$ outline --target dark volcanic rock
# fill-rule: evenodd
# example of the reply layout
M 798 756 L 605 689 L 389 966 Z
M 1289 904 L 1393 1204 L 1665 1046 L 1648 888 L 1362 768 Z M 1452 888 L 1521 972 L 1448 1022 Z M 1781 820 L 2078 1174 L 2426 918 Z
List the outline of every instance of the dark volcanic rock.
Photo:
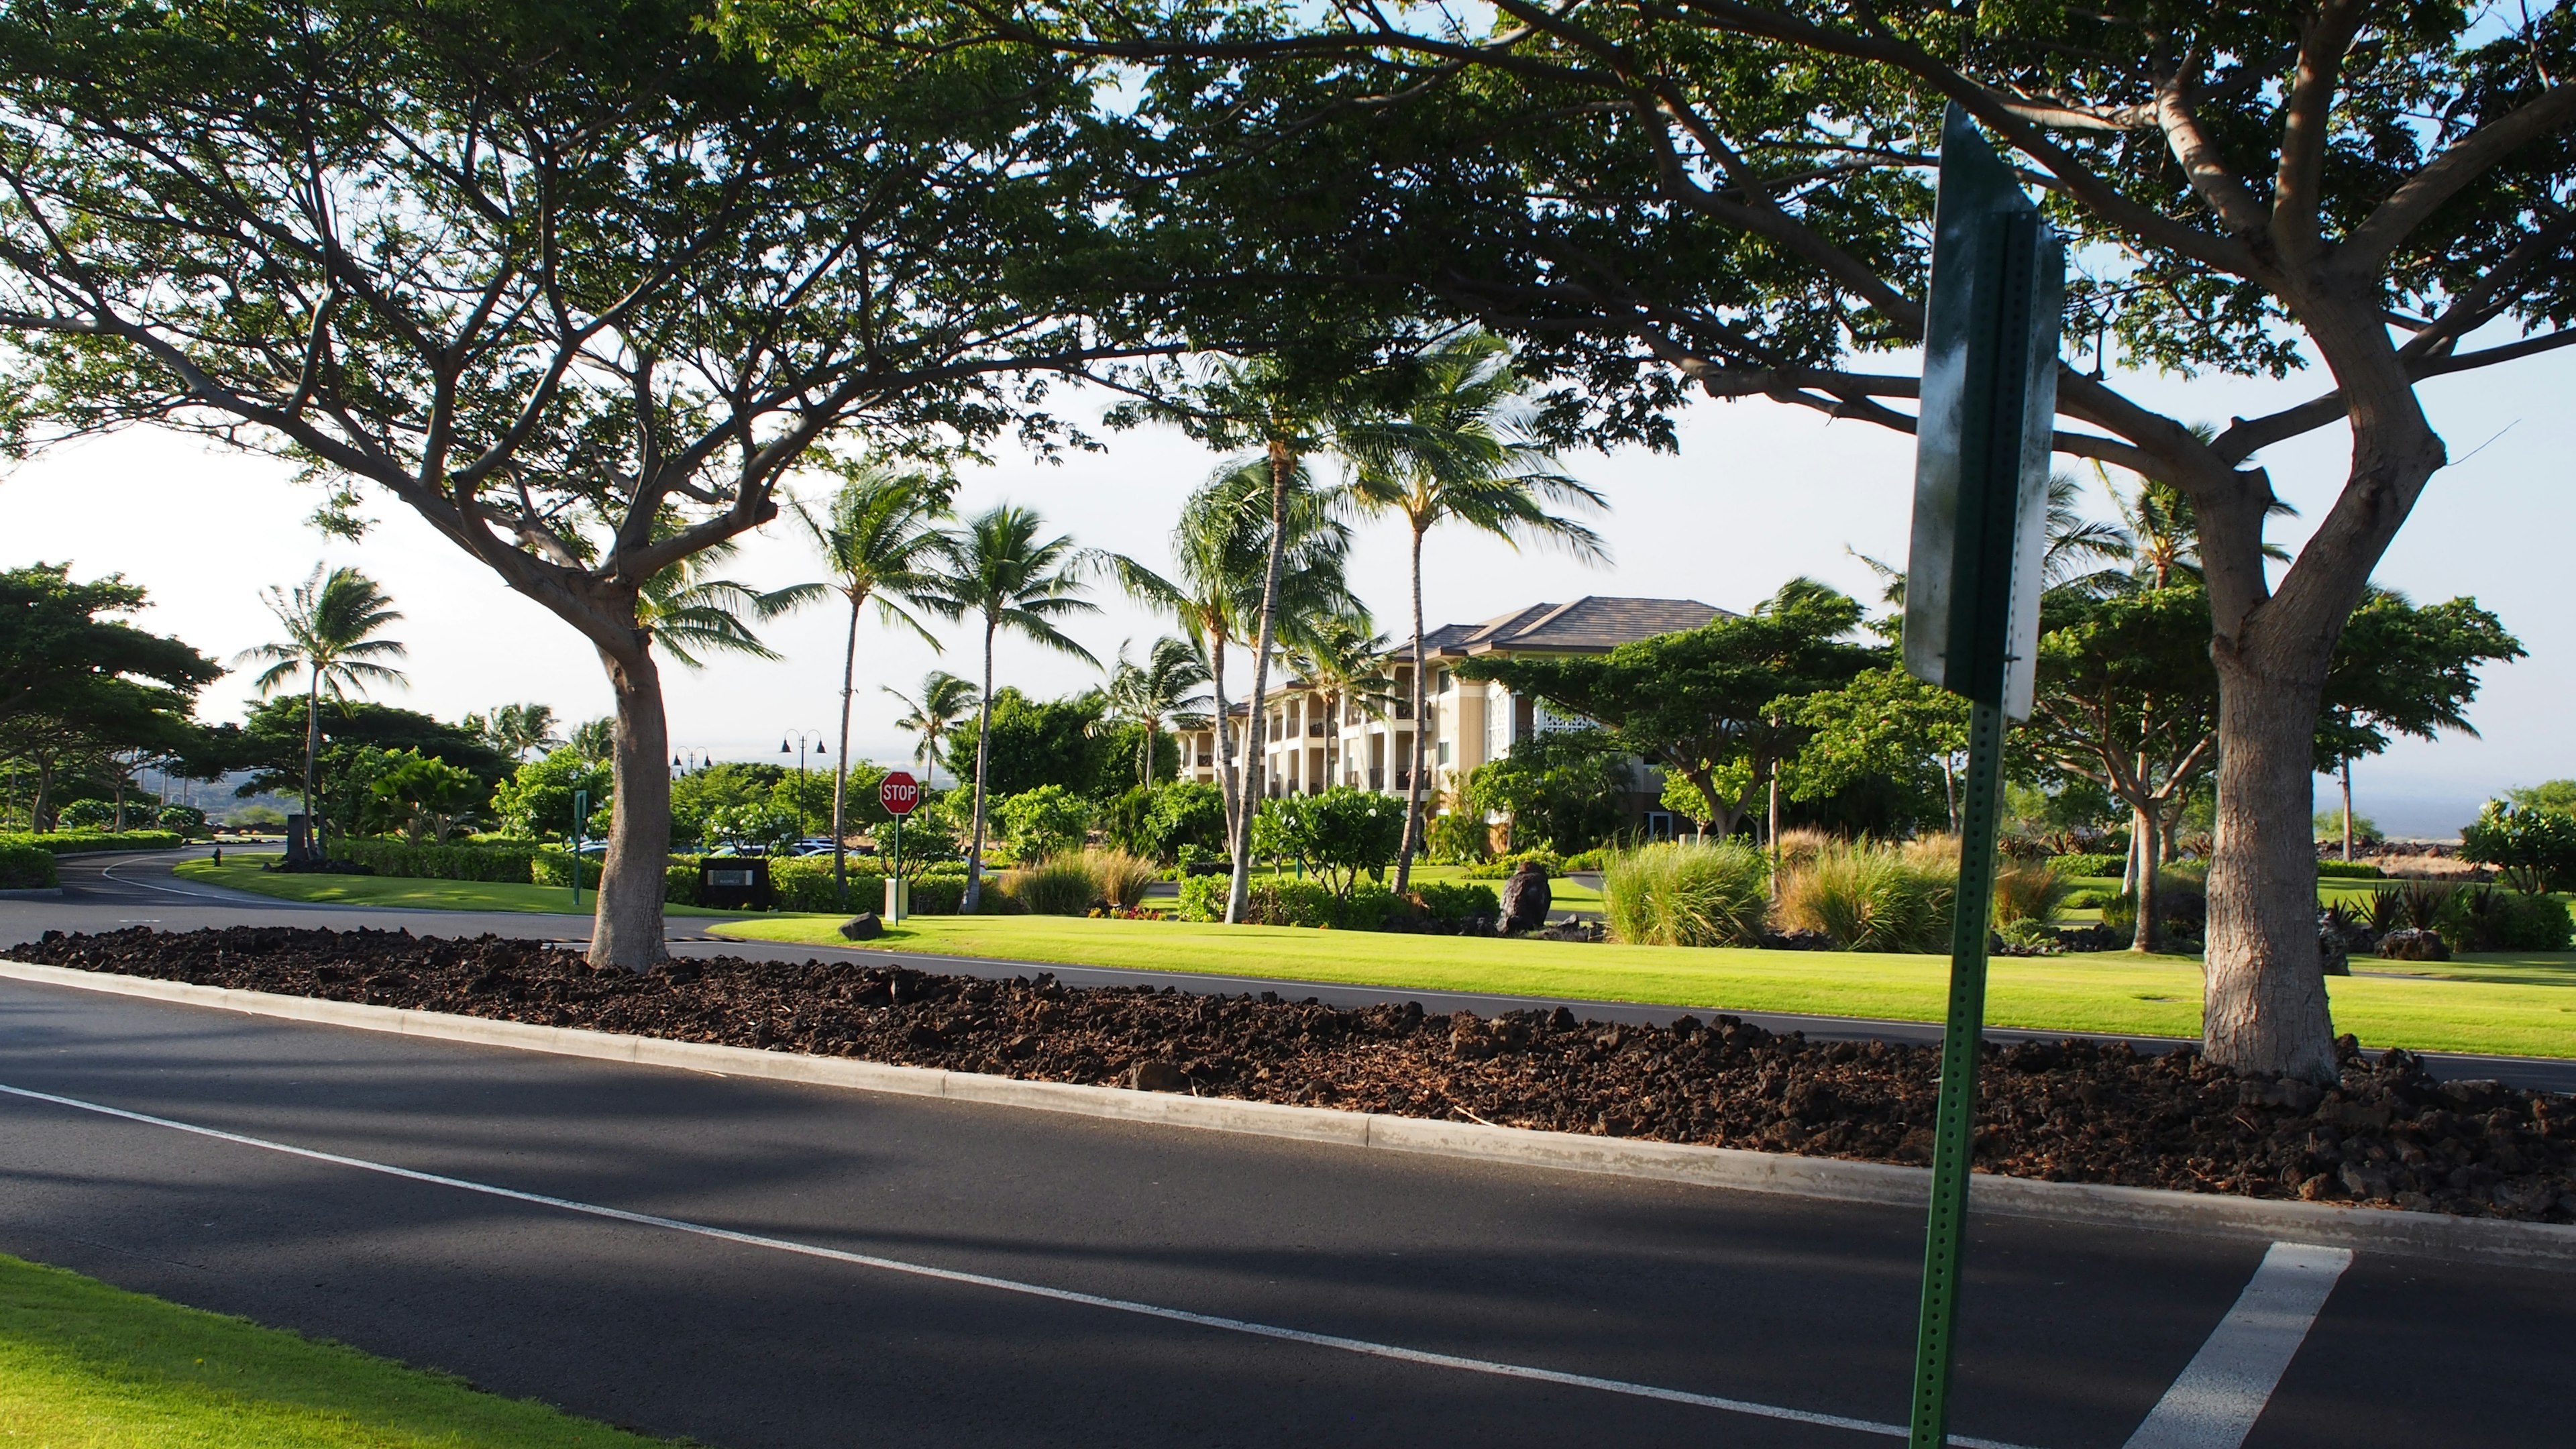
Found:
M 872 912 L 863 912 L 847 921 L 838 928 L 838 933 L 844 938 L 855 942 L 877 938 L 885 932 L 880 916 Z
M 1508 933 L 1536 930 L 1545 924 L 1552 897 L 1547 868 L 1538 861 L 1523 861 L 1506 881 L 1501 894 L 1501 930 Z
M 891 964 L 691 958 L 640 973 L 590 967 L 579 954 L 527 940 L 251 927 L 165 935 L 142 927 L 94 936 L 47 935 L 8 954 L 44 964 L 346 1001 L 975 1072 L 1867 1160 L 1928 1161 L 1937 1049 L 1779 1036 L 1729 1017 L 1657 1027 L 1580 1021 L 1567 1009 L 1428 1018 L 1413 1004 L 1346 1009 L 1263 996 L 1213 997 L 1140 987 L 1068 988 L 1047 975 L 1004 981 L 927 974 Z M 2117 1042 L 1989 1044 L 1980 1071 L 1979 1167 L 2006 1175 L 2576 1222 L 2576 1099 L 2482 1081 L 2437 1083 L 2403 1050 L 2366 1064 L 2346 1037 L 2341 1078 L 2333 1087 L 2238 1075 L 2185 1050 L 2148 1058 Z

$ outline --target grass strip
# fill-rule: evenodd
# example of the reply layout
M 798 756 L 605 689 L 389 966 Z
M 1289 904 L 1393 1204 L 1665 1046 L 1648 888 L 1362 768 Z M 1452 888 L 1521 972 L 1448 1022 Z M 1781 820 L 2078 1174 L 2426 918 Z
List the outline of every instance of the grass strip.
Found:
M 0 1255 L 0 1442 L 73 1449 L 515 1449 L 638 1449 L 672 1444 L 567 1415 L 547 1405 L 484 1394 L 456 1377 L 407 1367 L 354 1349 L 137 1294 L 66 1271 Z
M 181 861 L 173 873 L 184 879 L 282 899 L 388 908 L 571 914 L 589 914 L 596 894 L 585 888 L 578 912 L 572 905 L 570 887 L 403 877 L 267 872 L 261 865 L 281 858 L 277 854 L 233 855 L 219 865 L 208 859 Z M 741 914 L 672 904 L 665 911 L 672 916 L 720 916 Z
M 1644 1002 L 1715 1011 L 1766 1011 L 1937 1022 L 1945 1016 L 1949 962 L 1941 956 L 1648 946 L 1364 933 L 1182 922 L 979 916 L 912 918 L 870 945 L 962 956 L 1198 974 L 1241 975 L 1410 989 Z M 2576 953 L 2481 958 L 2454 964 L 2450 978 L 2373 975 L 2329 980 L 2336 1025 L 2373 1047 L 2576 1058 Z M 1993 960 L 1986 1017 L 1992 1026 L 2191 1038 L 2200 1034 L 2201 964 L 2196 958 L 2112 953 Z M 715 934 L 741 939 L 842 946 L 835 916 L 742 919 L 709 928 Z

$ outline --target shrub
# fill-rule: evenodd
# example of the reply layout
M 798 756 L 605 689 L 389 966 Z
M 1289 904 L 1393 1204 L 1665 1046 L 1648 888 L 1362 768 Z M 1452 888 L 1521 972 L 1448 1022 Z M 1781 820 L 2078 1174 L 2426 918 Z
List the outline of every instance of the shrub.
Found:
M 2101 922 L 2104 927 L 2123 937 L 2131 937 L 2135 931 L 2137 919 L 2137 901 L 2133 894 L 2124 892 L 2106 897 L 2100 904 Z
M 1698 946 L 1753 944 L 1762 937 L 1767 903 L 1767 863 L 1762 853 L 1745 843 L 1731 839 L 1712 843 L 1663 842 L 1617 855 L 1606 868 L 1603 890 L 1610 929 L 1619 940 L 1632 943 Z
M 1180 882 L 1178 914 L 1180 919 L 1190 921 L 1223 921 L 1230 888 L 1230 878 L 1224 875 L 1209 874 L 1188 876 Z
M 1946 853 L 1939 839 L 1894 845 L 1866 840 L 1826 843 L 1808 866 L 1785 872 L 1778 894 L 1778 914 L 1788 928 L 1822 932 L 1841 949 L 1904 952 L 1936 952 L 1948 946 L 1957 879 L 1955 849 Z
M 173 804 L 162 807 L 155 817 L 155 823 L 160 829 L 172 831 L 185 836 L 199 836 L 205 834 L 207 818 L 203 810 L 190 806 Z
M 2497 890 L 2489 885 L 2450 892 L 2431 927 L 2455 952 L 2560 951 L 2569 948 L 2572 922 L 2566 905 L 2552 896 Z
M 50 888 L 59 885 L 59 880 L 54 852 L 15 840 L 0 840 L 0 889 L 18 890 Z
M 382 876 L 510 883 L 562 883 L 562 876 L 551 882 L 540 879 L 533 864 L 541 847 L 538 842 L 502 839 L 426 844 L 379 837 L 338 837 L 332 843 L 334 858 L 351 860 Z
M 838 889 L 830 855 L 772 858 L 769 867 L 777 908 L 785 911 L 832 912 L 880 909 L 883 901 L 882 874 L 853 867 L 847 871 L 847 901 Z
M 700 877 L 698 861 L 694 857 L 674 859 L 666 868 L 665 904 L 697 906 L 702 903 L 699 896 Z
M 2061 909 L 2079 910 L 2084 909 L 2098 909 L 2113 898 L 2118 893 L 2097 888 L 2081 888 L 2070 891 L 2060 903 Z
M 1047 784 L 1003 798 L 990 807 L 999 831 L 1020 861 L 1033 863 L 1074 851 L 1082 844 L 1093 814 L 1092 804 L 1059 784 Z
M 1001 891 L 1027 913 L 1060 916 L 1084 916 L 1104 896 L 1092 862 L 1081 852 L 1067 852 L 1041 859 L 1011 875 Z
M 2125 875 L 2127 863 L 2126 856 L 2101 853 L 2058 854 L 2047 861 L 2060 875 L 2070 877 L 2120 877 Z
M 1413 895 L 1430 917 L 1443 921 L 1458 922 L 1480 917 L 1490 920 L 1500 919 L 1500 908 L 1497 893 L 1490 886 L 1474 883 L 1425 882 L 1415 888 Z
M 1132 909 L 1141 904 L 1149 887 L 1159 880 L 1160 873 L 1152 862 L 1123 850 L 1108 850 L 1090 853 L 1089 861 L 1101 900 L 1115 906 Z
M 2027 920 L 2043 927 L 2053 921 L 2072 891 L 2071 884 L 2046 862 L 2011 865 L 1997 872 L 1994 885 L 1993 925 L 1999 928 Z
M 1255 823 L 1255 855 L 1294 861 L 1311 870 L 1336 895 L 1347 899 L 1362 872 L 1378 876 L 1393 862 L 1403 842 L 1405 804 L 1399 797 L 1346 786 L 1335 786 L 1313 795 L 1292 795 L 1261 801 Z
M 793 843 L 803 835 L 802 823 L 794 813 L 763 801 L 715 807 L 707 812 L 703 829 L 708 836 L 738 853 L 772 853 Z
M 1535 861 L 1546 866 L 1552 876 L 1562 874 L 1565 868 L 1565 860 L 1553 849 L 1540 847 L 1498 857 L 1468 868 L 1465 874 L 1468 879 L 1503 879 L 1508 877 L 1524 862 Z
M 570 887 L 574 869 L 572 854 L 566 847 L 550 844 L 537 846 L 532 856 L 531 883 L 547 886 Z M 604 862 L 604 855 L 588 854 L 581 857 L 579 865 L 581 885 L 586 889 L 596 889 Z
M 1586 871 L 1595 872 L 1605 869 L 1614 852 L 1606 847 L 1597 847 L 1564 857 L 1561 869 L 1566 872 Z
M 915 878 L 909 886 L 910 913 L 924 915 L 955 915 L 961 912 L 965 882 L 962 874 L 936 874 Z
M 1425 847 L 1428 858 L 1442 863 L 1477 864 L 1492 856 L 1491 827 L 1481 812 L 1462 806 L 1431 817 L 1426 826 Z
M 2347 862 L 2339 860 L 2320 860 L 2317 864 L 2317 874 L 2322 878 L 2379 879 L 2386 877 L 2380 865 L 2368 862 Z
M 65 806 L 59 813 L 59 823 L 68 830 L 105 831 L 113 824 L 116 812 L 110 802 L 94 799 L 83 799 Z
M 2506 882 L 2521 892 L 2533 894 L 2556 888 L 2576 877 L 2576 817 L 2556 810 L 2520 806 L 2501 801 L 2489 801 L 2478 821 L 2462 829 L 2461 860 L 2497 867 Z
M 179 834 L 168 830 L 132 830 L 121 832 L 90 830 L 61 830 L 52 832 L 0 834 L 0 843 L 23 845 L 54 855 L 111 851 L 136 851 L 174 848 L 184 842 Z

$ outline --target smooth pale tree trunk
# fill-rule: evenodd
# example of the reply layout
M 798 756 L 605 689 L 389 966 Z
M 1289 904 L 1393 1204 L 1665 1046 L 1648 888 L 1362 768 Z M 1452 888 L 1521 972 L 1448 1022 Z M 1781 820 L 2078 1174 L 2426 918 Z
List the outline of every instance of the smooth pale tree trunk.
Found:
M 1417 522 L 1410 534 L 1410 575 L 1412 626 L 1411 653 L 1413 675 L 1409 692 L 1414 724 L 1404 829 L 1392 891 L 1400 899 L 1408 893 L 1411 862 L 1422 848 L 1424 832 L 1423 803 L 1428 718 L 1425 670 L 1425 630 L 1422 597 L 1422 556 L 1425 527 Z
M 2223 650 L 2217 652 L 2221 682 L 2221 754 L 2217 782 L 2216 848 L 2208 881 L 2210 921 L 2204 993 L 2204 1045 L 2213 1060 L 2242 1069 L 2276 1071 L 2314 1081 L 2331 1081 L 2336 1075 L 2332 1025 L 2317 944 L 2312 785 L 2313 739 L 2324 670 L 2321 657 L 2313 680 L 2255 671 Z
M 986 783 L 989 759 L 989 721 L 992 687 L 994 642 L 997 622 L 987 615 L 984 637 L 982 685 L 978 711 L 978 736 L 967 877 L 961 910 L 962 914 L 974 914 L 979 910 L 987 807 Z
M 2138 908 L 2131 949 L 2142 953 L 2156 951 L 2159 943 L 2157 872 L 2155 865 L 2158 855 L 2159 817 L 2154 805 L 2133 803 L 2132 848 L 2134 867 L 2133 898 Z
M 851 591 L 851 608 L 845 648 L 844 679 L 840 703 L 837 762 L 833 790 L 832 819 L 836 896 L 842 909 L 848 907 L 846 860 L 845 800 L 849 757 L 849 734 L 854 688 L 855 650 L 861 611 L 866 595 L 864 591 Z
M 667 958 L 664 909 L 670 841 L 670 783 L 668 731 L 658 670 L 646 639 L 639 630 L 632 649 L 600 650 L 616 703 L 611 755 L 613 807 L 607 849 L 596 898 L 593 937 L 588 959 L 593 966 L 645 970 Z M 578 879 L 579 859 L 571 863 Z
M 1231 852 L 1236 837 L 1240 803 L 1240 784 L 1234 762 L 1229 703 L 1226 696 L 1224 675 L 1227 641 L 1223 634 L 1211 631 L 1211 686 L 1216 714 L 1217 775 L 1226 820 L 1226 838 Z
M 1269 660 L 1275 641 L 1275 612 L 1285 544 L 1285 505 L 1287 482 L 1296 461 L 1284 443 L 1274 440 L 1268 447 L 1272 478 L 1271 519 L 1263 590 L 1254 656 L 1241 810 L 1235 825 L 1235 850 L 1226 916 L 1227 923 L 1239 923 L 1248 910 L 1253 826 L 1263 795 L 1266 692 Z
M 317 860 L 326 860 L 324 815 L 319 806 L 317 792 L 318 754 L 320 742 L 318 707 L 319 673 L 308 671 L 308 726 L 302 782 L 303 801 L 308 820 L 311 848 Z
M 2342 810 L 2341 859 L 2348 864 L 2354 859 L 2354 837 L 2351 771 L 2351 759 L 2347 757 L 2339 762 L 2339 772 Z

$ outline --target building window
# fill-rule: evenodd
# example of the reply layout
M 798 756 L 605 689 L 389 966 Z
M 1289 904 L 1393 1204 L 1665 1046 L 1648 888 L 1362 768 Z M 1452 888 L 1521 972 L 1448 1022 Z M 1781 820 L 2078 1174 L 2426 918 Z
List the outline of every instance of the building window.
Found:
M 1437 749 L 1437 762 L 1444 766 L 1450 764 L 1452 760 L 1452 742 L 1445 739 L 1438 742 Z

